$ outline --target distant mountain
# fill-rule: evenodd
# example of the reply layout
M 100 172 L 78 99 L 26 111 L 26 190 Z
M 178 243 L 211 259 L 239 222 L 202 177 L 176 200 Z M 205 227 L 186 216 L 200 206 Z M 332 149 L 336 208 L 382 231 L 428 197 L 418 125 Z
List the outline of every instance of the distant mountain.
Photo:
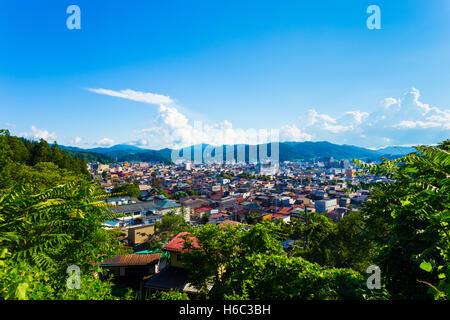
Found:
M 109 147 L 99 147 L 88 149 L 83 149 L 75 147 L 65 146 L 59 146 L 63 149 L 68 150 L 74 152 L 87 152 L 97 154 L 104 157 L 109 162 L 120 161 L 132 161 L 155 162 L 170 162 L 170 157 L 171 153 L 170 149 L 155 150 L 145 149 L 130 145 L 116 145 Z
M 67 153 L 74 158 L 78 157 L 84 159 L 88 162 L 92 162 L 94 161 L 102 163 L 109 163 L 113 161 L 111 158 L 106 155 L 99 153 L 93 152 L 89 150 L 83 149 L 76 147 L 58 145 L 59 148 L 64 150 Z
M 308 142 L 294 142 L 280 143 L 280 161 L 294 161 L 298 160 L 321 159 L 332 157 L 337 160 L 348 159 L 353 159 L 357 158 L 363 160 L 375 160 L 379 158 L 380 154 L 375 151 L 351 145 L 338 145 L 326 141 L 314 142 L 306 141 Z
M 313 159 L 323 160 L 332 156 L 335 160 L 350 159 L 355 159 L 376 161 L 383 157 L 392 159 L 415 151 L 415 148 L 405 147 L 387 147 L 375 150 L 349 145 L 340 145 L 331 143 L 326 141 L 314 142 L 306 141 L 308 142 L 283 142 L 279 143 L 279 153 L 280 161 L 305 161 Z M 116 145 L 108 148 L 102 147 L 87 149 L 82 149 L 74 147 L 64 146 L 59 147 L 74 152 L 88 152 L 105 156 L 112 161 L 134 161 L 157 162 L 171 162 L 172 149 L 167 148 L 159 150 L 155 150 L 145 149 L 129 145 Z M 250 145 L 234 145 L 232 146 L 224 146 L 223 151 L 223 160 L 225 157 L 226 147 L 230 147 L 234 150 L 235 160 L 237 154 L 238 146 L 245 148 L 245 161 L 249 162 L 249 157 Z M 197 145 L 197 147 L 201 147 L 202 155 L 208 144 Z M 195 146 L 191 146 L 191 160 L 194 160 L 194 154 Z M 262 145 L 252 146 L 252 148 L 256 147 L 259 162 L 259 150 Z M 267 151 L 270 157 L 270 142 L 267 147 Z M 212 156 L 215 155 L 213 150 Z
M 103 154 L 117 152 L 117 153 L 124 152 L 130 152 L 130 153 L 134 152 L 138 152 L 144 150 L 146 150 L 135 146 L 130 145 L 126 145 L 118 144 L 120 145 L 115 145 L 107 148 L 105 147 L 100 147 L 89 149 L 89 151 L 94 152 L 101 153 Z
M 390 147 L 386 147 L 378 149 L 376 151 L 383 154 L 390 155 L 404 155 L 416 151 L 416 149 L 412 147 L 406 147 L 388 146 Z

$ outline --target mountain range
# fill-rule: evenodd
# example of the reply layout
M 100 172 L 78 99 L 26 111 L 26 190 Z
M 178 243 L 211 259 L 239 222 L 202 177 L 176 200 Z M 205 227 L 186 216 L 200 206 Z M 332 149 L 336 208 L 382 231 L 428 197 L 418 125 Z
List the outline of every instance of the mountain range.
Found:
M 390 159 L 400 157 L 416 150 L 411 147 L 386 147 L 374 150 L 350 145 L 340 145 L 331 143 L 326 141 L 312 142 L 279 142 L 279 155 L 280 161 L 305 161 L 314 159 L 321 160 L 332 157 L 336 160 L 349 159 L 358 159 L 366 161 L 376 161 L 383 157 Z M 67 150 L 72 154 L 84 155 L 88 152 L 92 160 L 101 162 L 128 161 L 163 162 L 171 162 L 172 149 L 167 148 L 159 150 L 153 150 L 141 148 L 136 146 L 119 144 L 111 147 L 101 147 L 86 149 L 68 146 L 58 146 L 61 148 Z M 237 153 L 238 146 L 245 148 L 245 160 L 248 161 L 250 145 L 235 145 L 229 147 L 233 148 L 235 156 Z M 193 161 L 194 149 L 195 146 L 191 146 L 191 158 Z M 202 152 L 209 145 L 203 144 L 201 146 Z M 267 148 L 270 155 L 270 143 Z M 261 145 L 254 146 L 259 150 Z M 224 160 L 226 149 L 224 145 Z M 97 153 L 99 159 L 94 159 Z M 214 151 L 211 155 L 214 156 Z

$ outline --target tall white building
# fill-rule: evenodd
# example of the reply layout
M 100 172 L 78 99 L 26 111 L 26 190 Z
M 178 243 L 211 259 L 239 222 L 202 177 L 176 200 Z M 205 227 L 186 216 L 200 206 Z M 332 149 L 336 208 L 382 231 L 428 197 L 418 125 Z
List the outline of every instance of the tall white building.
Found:
M 321 200 L 315 201 L 315 208 L 316 212 L 321 213 L 325 213 L 330 211 L 338 207 L 337 199 L 329 199 L 325 200 Z

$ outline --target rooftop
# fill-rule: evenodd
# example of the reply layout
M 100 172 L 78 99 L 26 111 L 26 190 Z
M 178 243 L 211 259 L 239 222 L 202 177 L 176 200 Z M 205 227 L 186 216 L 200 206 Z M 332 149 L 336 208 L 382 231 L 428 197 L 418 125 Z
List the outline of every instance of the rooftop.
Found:
M 200 247 L 196 238 L 192 236 L 187 232 L 181 232 L 165 245 L 163 249 L 167 251 L 176 252 L 184 252 L 188 250 L 184 248 L 185 241 L 184 237 L 187 236 L 192 242 L 192 246 L 195 248 L 200 248 Z
M 154 253 L 150 254 L 139 254 L 117 255 L 113 257 L 106 259 L 99 265 L 103 267 L 110 266 L 142 266 L 151 264 L 156 263 L 159 259 L 162 253 Z

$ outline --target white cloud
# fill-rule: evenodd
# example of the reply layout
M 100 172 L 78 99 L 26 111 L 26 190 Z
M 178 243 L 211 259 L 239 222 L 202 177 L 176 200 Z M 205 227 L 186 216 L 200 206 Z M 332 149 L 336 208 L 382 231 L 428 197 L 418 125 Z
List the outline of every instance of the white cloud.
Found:
M 369 115 L 370 114 L 366 112 L 362 112 L 358 110 L 354 111 L 350 111 L 343 113 L 346 115 L 348 115 L 352 117 L 355 123 L 356 122 L 358 124 L 363 122 L 365 118 L 367 118 Z
M 174 107 L 168 107 L 164 105 L 160 105 L 159 110 L 160 116 L 165 124 L 170 127 L 173 128 L 183 128 L 187 126 L 188 124 L 188 119 L 182 114 Z
M 443 110 L 437 107 L 432 107 L 420 100 L 420 91 L 413 87 L 400 98 L 389 97 L 382 100 L 379 107 L 374 112 L 349 111 L 343 112 L 338 118 L 325 114 L 321 114 L 315 110 L 309 110 L 307 119 L 303 120 L 301 128 L 311 135 L 314 140 L 327 140 L 338 143 L 344 143 L 365 146 L 378 146 L 386 143 L 390 143 L 399 145 L 425 143 L 436 143 L 448 138 L 450 126 L 450 109 Z
M 316 110 L 312 109 L 311 109 L 309 110 L 308 111 L 308 121 L 307 126 L 311 126 L 318 123 L 324 123 L 322 122 L 329 123 L 336 123 L 336 119 L 326 114 L 319 114 Z
M 75 137 L 74 141 L 76 145 L 80 144 L 80 143 L 82 140 L 82 138 L 77 136 L 78 137 Z
M 107 89 L 97 88 L 99 89 L 90 88 L 86 88 L 86 90 L 96 93 L 116 97 L 132 100 L 134 101 L 147 103 L 152 104 L 169 104 L 174 102 L 170 97 L 158 94 L 149 93 L 136 91 L 128 89 L 117 91 Z
M 296 126 L 294 125 L 286 125 L 281 127 L 280 132 L 280 141 L 310 141 L 311 139 L 311 135 L 303 132 Z
M 443 140 L 448 137 L 450 126 L 450 109 L 442 110 L 424 103 L 420 99 L 420 91 L 413 87 L 400 98 L 389 97 L 382 100 L 377 109 L 370 113 L 359 110 L 342 111 L 336 115 L 321 113 L 314 109 L 308 110 L 306 117 L 301 117 L 299 123 L 281 126 L 278 130 L 280 141 L 296 141 L 325 140 L 341 144 L 350 144 L 371 147 L 375 147 L 389 143 L 399 145 L 425 143 L 435 143 Z M 231 122 L 225 120 L 219 123 L 201 123 L 190 119 L 177 108 L 173 100 L 169 97 L 164 95 L 134 91 L 129 89 L 118 91 L 103 89 L 90 89 L 86 89 L 96 93 L 152 104 L 158 105 L 158 114 L 150 127 L 137 130 L 138 136 L 127 144 L 153 149 L 170 148 L 178 148 L 201 143 L 214 145 L 250 144 L 263 143 L 267 140 L 274 140 L 274 135 L 270 136 L 269 132 L 259 131 L 251 129 L 234 128 Z M 115 142 L 111 139 L 105 138 L 96 143 L 100 145 L 110 146 Z
M 395 128 L 407 129 L 416 128 L 425 128 L 440 127 L 441 125 L 442 124 L 438 122 L 422 121 L 412 121 L 404 120 L 392 126 Z
M 114 144 L 114 140 L 109 138 L 103 138 L 103 139 L 96 141 L 96 145 L 101 146 L 108 147 L 113 145 Z
M 31 128 L 31 132 L 27 132 L 21 133 L 19 135 L 29 139 L 36 140 L 43 139 L 49 142 L 54 142 L 57 138 L 56 134 L 54 132 L 50 133 L 49 131 L 44 129 L 40 129 L 32 125 Z
M 139 135 L 138 139 L 126 143 L 147 148 L 158 149 L 167 147 L 174 148 L 179 148 L 195 144 L 204 143 L 214 145 L 247 143 L 252 144 L 262 143 L 270 140 L 274 140 L 274 135 L 264 131 L 260 132 L 250 129 L 246 130 L 233 128 L 232 123 L 226 120 L 220 123 L 204 123 L 197 121 L 192 122 L 174 105 L 174 101 L 170 97 L 158 94 L 139 92 L 128 89 L 127 90 L 115 91 L 107 89 L 96 89 L 88 88 L 87 90 L 97 93 L 146 103 L 159 105 L 158 110 L 158 115 L 150 128 L 145 128 L 138 131 Z M 108 146 L 113 144 L 111 139 L 106 138 L 96 142 L 99 145 Z M 302 134 L 296 134 L 302 139 L 309 139 L 309 135 Z

